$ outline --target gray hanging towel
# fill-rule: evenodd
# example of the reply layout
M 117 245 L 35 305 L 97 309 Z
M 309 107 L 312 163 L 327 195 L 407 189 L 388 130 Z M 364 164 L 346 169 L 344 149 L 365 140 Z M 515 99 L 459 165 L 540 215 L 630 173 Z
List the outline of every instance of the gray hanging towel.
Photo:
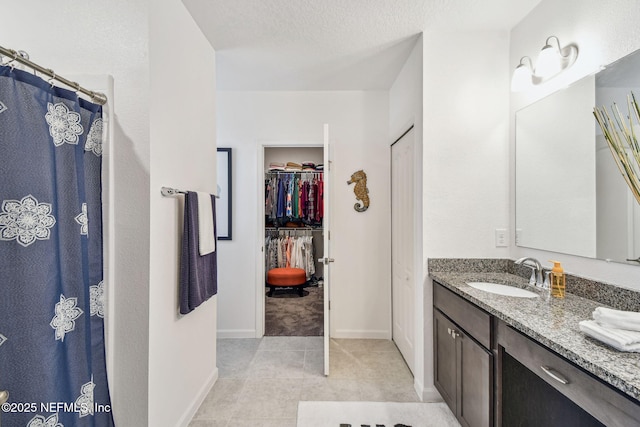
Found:
M 199 250 L 198 197 L 196 192 L 189 191 L 185 196 L 184 219 L 184 227 L 181 252 L 180 279 L 180 314 L 186 314 L 192 311 L 201 304 L 217 293 L 217 255 L 216 251 L 200 257 Z M 215 198 L 211 196 L 213 219 L 215 224 Z

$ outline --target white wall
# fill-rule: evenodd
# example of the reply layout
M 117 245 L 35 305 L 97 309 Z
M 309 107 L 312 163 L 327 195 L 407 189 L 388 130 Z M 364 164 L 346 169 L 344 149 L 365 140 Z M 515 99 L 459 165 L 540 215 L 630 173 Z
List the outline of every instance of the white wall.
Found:
M 410 55 L 406 61 L 389 91 L 389 116 L 390 144 L 394 141 L 412 125 L 414 126 L 415 141 L 417 154 L 414 160 L 415 179 L 414 188 L 416 200 L 421 200 L 422 194 L 423 99 L 422 81 L 423 77 L 423 37 L 419 37 Z M 422 217 L 422 203 L 415 203 L 414 221 L 413 226 L 415 231 L 413 268 L 415 282 L 415 329 L 414 346 L 415 351 L 414 360 L 414 384 L 418 395 L 428 398 L 436 391 L 431 384 L 427 384 L 427 392 L 425 396 L 424 369 L 425 352 L 431 355 L 431 347 L 424 349 L 424 279 L 426 275 L 421 236 L 423 226 Z
M 150 187 L 150 206 L 149 337 L 149 425 L 161 427 L 186 426 L 217 379 L 216 356 L 216 300 L 215 296 L 185 316 L 179 316 L 178 279 L 184 196 L 164 198 L 160 193 L 161 186 L 212 193 L 216 192 L 215 61 L 215 53 L 180 0 L 165 0 L 155 3 L 150 9 L 149 32 L 150 44 L 149 59 L 151 83 L 150 110 L 150 152 L 151 164 Z
M 437 257 L 472 258 L 500 258 L 509 256 L 509 248 L 495 248 L 495 228 L 508 228 L 509 222 L 508 125 L 509 99 L 508 32 L 424 33 L 423 68 L 424 127 L 423 138 L 423 255 L 425 259 Z M 425 327 L 424 332 L 425 352 L 424 385 L 430 388 L 433 384 L 433 336 L 432 284 L 425 271 Z M 437 394 L 428 395 L 429 390 L 425 390 L 425 398 L 435 398 Z
M 560 3 L 552 0 L 544 0 L 511 31 L 510 64 L 509 70 L 514 70 L 521 57 L 527 55 L 535 58 L 548 36 L 555 34 L 563 44 L 575 43 L 579 49 L 579 55 L 575 64 L 558 77 L 527 92 L 511 94 L 510 136 L 512 150 L 514 145 L 515 135 L 513 120 L 515 111 L 554 91 L 597 71 L 600 67 L 626 55 L 640 47 L 640 30 L 637 23 L 640 19 L 640 6 L 636 0 L 612 0 L 605 2 L 594 0 L 566 0 Z M 541 260 L 558 258 L 562 262 L 566 272 L 619 285 L 620 286 L 640 290 L 640 269 L 636 266 L 626 265 L 531 249 L 516 247 L 511 252 L 512 257 L 533 256 Z M 513 182 L 515 165 L 515 157 L 512 153 L 510 160 L 510 175 Z M 511 217 L 514 218 L 514 202 L 515 192 L 512 187 L 511 196 Z
M 148 340 L 149 202 L 149 122 L 148 111 L 149 93 L 148 44 L 148 1 L 77 2 L 70 0 L 47 2 L 35 0 L 3 3 L 2 47 L 27 50 L 32 60 L 62 75 L 112 75 L 115 83 L 115 97 L 109 101 L 114 105 L 115 119 L 114 147 L 115 233 L 116 254 L 115 261 L 115 302 L 115 331 L 114 354 L 115 372 L 111 372 L 112 381 L 110 385 L 115 418 L 118 425 L 147 426 L 148 386 Z
M 331 236 L 334 250 L 332 301 L 332 335 L 336 337 L 390 338 L 390 262 L 388 92 L 223 92 L 218 92 L 218 146 L 233 147 L 234 165 L 233 241 L 220 242 L 219 275 L 220 282 L 218 328 L 220 336 L 256 336 L 256 251 L 262 243 L 258 229 L 259 188 L 258 165 L 258 150 L 260 142 L 295 141 L 322 143 L 324 122 L 330 124 L 330 139 L 333 145 L 333 190 L 330 195 L 333 201 Z M 367 174 L 371 200 L 371 207 L 365 213 L 358 213 L 352 208 L 356 201 L 352 187 L 345 183 L 357 169 L 364 169 Z

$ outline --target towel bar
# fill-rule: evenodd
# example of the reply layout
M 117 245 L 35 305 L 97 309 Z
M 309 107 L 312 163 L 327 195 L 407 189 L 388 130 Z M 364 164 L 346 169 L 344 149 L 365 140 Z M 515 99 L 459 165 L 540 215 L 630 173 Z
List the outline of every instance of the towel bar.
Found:
M 181 194 L 187 194 L 187 191 L 181 190 L 175 188 L 165 187 L 161 187 L 161 192 L 162 196 L 167 197 L 176 196 L 174 195 Z M 212 194 L 217 198 L 219 198 L 219 196 L 215 194 Z

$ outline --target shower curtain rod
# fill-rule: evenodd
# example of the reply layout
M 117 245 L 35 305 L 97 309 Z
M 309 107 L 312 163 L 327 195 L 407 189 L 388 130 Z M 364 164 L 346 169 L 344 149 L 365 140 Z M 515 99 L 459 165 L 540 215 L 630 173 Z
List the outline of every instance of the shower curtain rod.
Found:
M 73 82 L 56 74 L 53 70 L 45 68 L 29 60 L 27 54 L 25 58 L 20 52 L 0 46 L 0 56 L 4 56 L 10 58 L 9 62 L 1 64 L 3 65 L 8 65 L 15 61 L 29 67 L 38 72 L 46 75 L 52 79 L 58 81 L 91 98 L 91 101 L 100 105 L 104 105 L 107 101 L 106 95 L 98 92 L 91 91 L 81 86 L 76 82 Z

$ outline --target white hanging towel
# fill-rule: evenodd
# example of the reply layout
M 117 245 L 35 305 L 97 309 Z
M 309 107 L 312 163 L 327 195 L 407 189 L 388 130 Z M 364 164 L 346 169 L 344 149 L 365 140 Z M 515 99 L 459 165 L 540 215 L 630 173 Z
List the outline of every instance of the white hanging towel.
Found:
M 214 252 L 216 247 L 215 234 L 215 226 L 212 209 L 212 199 L 211 194 L 204 192 L 197 192 L 198 204 L 198 216 L 199 238 L 199 251 L 200 257 Z

